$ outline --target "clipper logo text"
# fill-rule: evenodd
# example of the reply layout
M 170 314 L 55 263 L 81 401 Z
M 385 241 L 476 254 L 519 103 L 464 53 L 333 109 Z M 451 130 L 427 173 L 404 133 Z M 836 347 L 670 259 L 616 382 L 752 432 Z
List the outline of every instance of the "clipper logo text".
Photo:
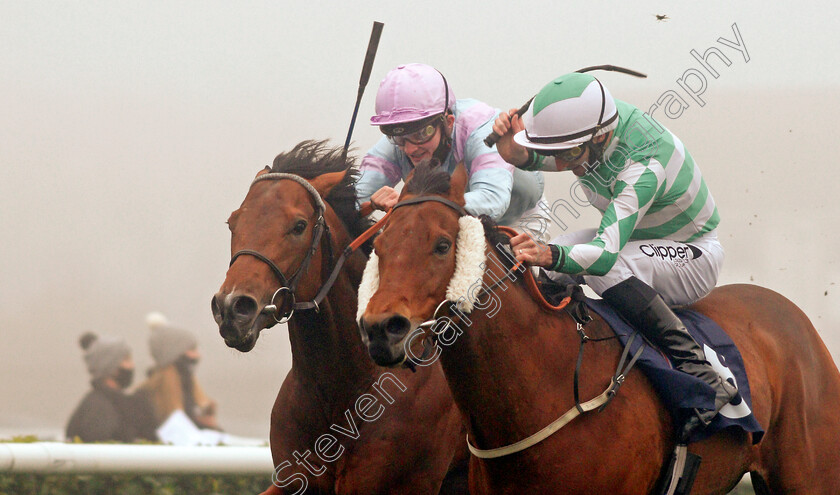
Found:
M 663 260 L 673 262 L 678 267 L 685 266 L 690 260 L 702 257 L 702 251 L 698 248 L 688 244 L 679 247 L 650 244 L 642 244 L 639 248 L 642 253 L 649 257 L 657 257 Z

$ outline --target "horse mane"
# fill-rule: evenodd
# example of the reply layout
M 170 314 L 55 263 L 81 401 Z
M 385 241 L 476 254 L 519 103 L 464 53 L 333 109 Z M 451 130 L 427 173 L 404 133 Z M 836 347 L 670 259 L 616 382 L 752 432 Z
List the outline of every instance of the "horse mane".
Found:
M 344 154 L 343 147 L 329 147 L 327 140 L 305 140 L 296 145 L 292 150 L 280 154 L 275 157 L 270 172 L 295 174 L 307 179 L 313 179 L 324 174 L 347 170 L 348 172 L 340 183 L 333 188 L 324 200 L 330 205 L 347 229 L 351 237 L 357 237 L 373 225 L 373 221 L 360 215 L 356 207 L 356 192 L 355 185 L 359 176 L 358 170 L 355 166 L 355 157 Z M 369 254 L 371 246 L 367 246 L 363 249 Z
M 444 168 L 434 163 L 422 163 L 415 167 L 413 175 L 406 184 L 404 189 L 406 193 L 417 195 L 447 195 L 450 189 L 451 176 Z M 510 246 L 510 239 L 508 235 L 497 229 L 497 223 L 487 215 L 482 215 L 478 217 L 483 226 L 486 240 L 497 253 L 500 246 Z M 513 266 L 507 256 L 498 256 L 508 269 Z
M 497 255 L 498 258 L 507 269 L 511 269 L 514 264 L 510 259 L 509 256 L 500 255 L 499 251 L 501 247 L 505 247 L 510 248 L 510 237 L 505 233 L 499 230 L 496 222 L 486 215 L 481 215 L 479 218 L 484 229 L 485 239 Z
M 446 195 L 450 189 L 450 181 L 451 177 L 447 170 L 435 163 L 421 163 L 415 167 L 413 174 L 410 179 L 405 183 L 405 192 L 409 194 L 422 195 Z

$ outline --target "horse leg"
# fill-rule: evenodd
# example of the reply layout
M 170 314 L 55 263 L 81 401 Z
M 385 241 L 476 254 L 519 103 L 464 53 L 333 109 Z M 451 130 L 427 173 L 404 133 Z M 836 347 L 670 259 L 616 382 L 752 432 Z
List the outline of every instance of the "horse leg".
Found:
M 840 404 L 840 378 L 830 356 L 822 343 L 814 338 L 812 342 L 807 342 L 809 337 L 817 334 L 809 324 L 803 324 L 798 334 L 798 342 L 806 342 L 798 347 L 790 346 L 794 351 L 783 359 L 775 359 L 778 368 L 770 383 L 775 383 L 772 395 L 779 398 L 766 427 L 767 433 L 759 445 L 758 463 L 752 467 L 764 478 L 765 484 L 770 493 L 837 494 L 840 487 L 840 450 L 837 445 L 840 426 L 836 417 L 836 406 Z
M 469 494 L 468 471 L 468 462 L 464 462 L 459 465 L 454 466 L 446 475 L 442 483 L 439 493 L 439 495 L 462 495 Z
M 830 354 L 807 316 L 791 302 L 775 292 L 754 286 L 734 285 L 720 288 L 694 306 L 726 328 L 741 351 L 751 383 L 753 410 L 766 432 L 760 443 L 751 447 L 749 471 L 764 480 L 758 484 L 768 493 L 836 494 L 840 485 L 840 451 L 837 447 L 840 428 L 835 412 L 840 406 L 840 374 Z
M 836 494 L 840 483 L 840 475 L 837 468 L 840 463 L 840 454 L 838 454 L 837 420 L 830 417 L 833 413 L 827 409 L 825 405 L 806 407 L 805 397 L 793 391 L 791 386 L 784 399 L 786 404 L 779 409 L 784 412 L 778 415 L 768 430 L 770 438 L 765 438 L 761 443 L 761 469 L 756 470 L 763 476 L 770 493 Z
M 753 489 L 756 495 L 773 495 L 767 483 L 762 475 L 757 471 L 750 471 L 750 477 Z
M 740 481 L 751 465 L 751 454 L 750 435 L 742 430 L 731 428 L 719 432 L 703 441 L 689 445 L 689 451 L 701 456 L 701 463 L 691 493 L 693 495 L 705 495 L 729 493 Z

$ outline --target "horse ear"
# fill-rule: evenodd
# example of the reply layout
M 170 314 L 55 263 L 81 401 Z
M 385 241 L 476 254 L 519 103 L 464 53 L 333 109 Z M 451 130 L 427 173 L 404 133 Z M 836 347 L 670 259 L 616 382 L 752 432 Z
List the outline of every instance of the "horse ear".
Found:
M 270 167 L 266 166 L 265 168 L 261 170 L 256 174 L 255 178 L 261 176 L 270 172 Z
M 311 185 L 315 188 L 322 197 L 326 197 L 332 189 L 344 179 L 349 169 L 344 169 L 346 170 L 331 173 L 323 174 L 309 181 Z
M 407 187 L 405 187 L 413 178 L 416 169 L 412 168 L 410 172 L 408 173 L 403 182 L 404 186 L 400 193 L 399 198 L 400 202 L 405 197 L 407 193 L 406 192 Z
M 467 181 L 467 173 L 463 161 L 457 165 L 450 179 L 450 184 L 449 199 L 450 199 L 460 204 L 464 204 L 464 197 Z

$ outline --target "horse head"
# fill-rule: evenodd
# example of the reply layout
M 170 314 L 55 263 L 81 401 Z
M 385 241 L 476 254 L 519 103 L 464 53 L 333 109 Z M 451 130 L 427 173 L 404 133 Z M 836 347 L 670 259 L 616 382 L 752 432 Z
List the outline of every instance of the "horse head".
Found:
M 230 230 L 232 259 L 223 284 L 211 300 L 211 308 L 220 333 L 228 346 L 247 352 L 253 348 L 262 330 L 287 321 L 301 301 L 313 299 L 321 284 L 321 266 L 332 262 L 333 242 L 347 240 L 332 238 L 336 236 L 348 237 L 334 209 L 323 200 L 338 190 L 340 198 L 358 219 L 353 203 L 352 180 L 347 159 L 339 149 L 325 150 L 322 142 L 304 141 L 289 152 L 278 155 L 271 170 L 267 167 L 258 173 L 240 207 L 231 214 L 227 222 Z
M 407 183 L 385 227 L 374 243 L 375 255 L 373 263 L 378 263 L 378 276 L 369 277 L 367 271 L 362 284 L 378 277 L 378 286 L 363 309 L 365 290 L 374 291 L 371 287 L 360 286 L 360 317 L 359 322 L 362 339 L 374 361 L 381 366 L 399 366 L 406 358 L 405 343 L 410 332 L 423 322 L 432 318 L 438 306 L 445 300 L 448 287 L 456 268 L 456 242 L 459 232 L 459 219 L 466 214 L 463 209 L 467 176 L 463 165 L 459 165 L 451 178 L 445 168 L 420 165 Z M 420 265 L 426 270 L 416 270 Z

